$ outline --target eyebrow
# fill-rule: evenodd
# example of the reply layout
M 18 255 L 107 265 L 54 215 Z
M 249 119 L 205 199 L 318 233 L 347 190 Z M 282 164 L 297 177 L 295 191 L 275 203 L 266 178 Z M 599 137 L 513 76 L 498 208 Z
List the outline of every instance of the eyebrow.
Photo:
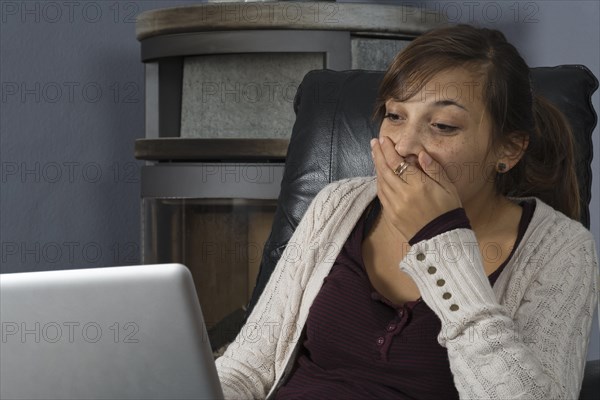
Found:
M 451 100 L 439 100 L 435 102 L 431 105 L 438 107 L 451 106 L 456 106 L 468 112 L 470 111 L 463 105 L 455 101 Z
M 460 108 L 467 112 L 469 112 L 468 108 L 462 104 L 457 102 L 453 100 L 439 100 L 432 103 L 432 106 L 436 107 L 455 106 Z M 404 102 L 408 102 L 407 100 L 403 101 L 393 98 L 389 100 L 391 100 L 394 102 L 400 103 Z

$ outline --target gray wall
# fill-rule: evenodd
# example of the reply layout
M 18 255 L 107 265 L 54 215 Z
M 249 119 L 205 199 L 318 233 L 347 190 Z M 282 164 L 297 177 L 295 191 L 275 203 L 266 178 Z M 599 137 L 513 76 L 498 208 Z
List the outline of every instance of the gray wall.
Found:
M 143 66 L 139 58 L 139 46 L 134 33 L 134 16 L 144 10 L 196 3 L 192 1 L 84 1 L 76 2 L 2 1 L 0 5 L 0 81 L 2 88 L 0 103 L 0 238 L 1 247 L 0 273 L 132 264 L 139 262 L 140 225 L 139 168 L 141 164 L 133 159 L 134 139 L 144 137 L 143 100 Z M 582 63 L 600 77 L 599 29 L 600 7 L 597 1 L 479 2 L 412 2 L 408 3 L 442 11 L 454 22 L 467 22 L 501 29 L 519 49 L 531 66 Z M 597 156 L 593 163 L 594 180 L 591 207 L 591 230 L 600 249 L 600 168 Z M 596 319 L 589 358 L 600 358 L 600 336 Z M 600 155 L 600 140 L 597 128 L 594 134 L 594 152 Z M 594 108 L 600 110 L 598 92 L 593 97 Z
M 84 1 L 78 2 L 2 1 L 0 5 L 0 39 L 1 59 L 0 166 L 1 247 L 0 272 L 18 272 L 132 264 L 139 263 L 140 224 L 139 171 L 141 164 L 133 158 L 134 140 L 144 136 L 144 67 L 140 60 L 139 42 L 135 39 L 135 15 L 142 11 L 195 2 L 153 1 Z

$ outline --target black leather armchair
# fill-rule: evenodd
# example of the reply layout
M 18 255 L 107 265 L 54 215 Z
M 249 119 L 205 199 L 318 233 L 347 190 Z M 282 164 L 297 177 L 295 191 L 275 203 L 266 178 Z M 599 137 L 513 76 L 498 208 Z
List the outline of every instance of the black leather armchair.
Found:
M 256 303 L 293 232 L 315 195 L 328 183 L 348 177 L 375 175 L 370 153 L 369 139 L 378 136 L 380 122 L 372 119 L 374 100 L 384 72 L 362 71 L 342 71 L 319 70 L 309 72 L 301 84 L 295 97 L 294 108 L 297 116 L 288 150 L 285 169 L 272 230 L 264 248 L 260 270 L 252 298 L 248 308 L 248 314 Z M 572 126 L 576 139 L 576 163 L 580 189 L 582 214 L 581 223 L 589 229 L 589 203 L 591 196 L 591 164 L 593 148 L 591 138 L 597 119 L 590 98 L 599 85 L 596 78 L 585 66 L 571 65 L 557 67 L 532 69 L 532 79 L 534 90 L 546 97 L 565 113 Z M 600 361 L 588 363 L 581 398 L 600 398 Z

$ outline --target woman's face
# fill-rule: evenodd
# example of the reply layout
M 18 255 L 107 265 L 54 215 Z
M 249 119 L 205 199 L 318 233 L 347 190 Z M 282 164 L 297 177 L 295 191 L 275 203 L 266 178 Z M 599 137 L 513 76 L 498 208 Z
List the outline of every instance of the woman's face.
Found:
M 491 141 L 491 128 L 490 119 L 482 100 L 484 76 L 479 76 L 463 68 L 457 68 L 444 71 L 435 76 L 414 97 L 402 102 L 388 100 L 385 105 L 386 113 L 381 126 L 379 136 L 388 136 L 395 144 L 395 149 L 399 155 L 409 158 L 424 150 L 441 164 L 456 187 L 463 204 L 484 191 L 493 190 L 493 178 L 495 174 L 495 162 L 493 150 L 486 158 L 486 153 Z

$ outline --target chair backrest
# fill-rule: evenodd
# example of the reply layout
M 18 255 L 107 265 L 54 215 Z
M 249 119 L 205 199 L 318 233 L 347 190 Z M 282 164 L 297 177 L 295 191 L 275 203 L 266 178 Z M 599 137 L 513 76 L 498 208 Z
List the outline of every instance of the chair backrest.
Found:
M 581 390 L 579 400 L 597 400 L 600 396 L 600 360 L 594 360 L 592 361 L 588 361 L 585 368 L 583 381 Z
M 379 125 L 372 117 L 377 90 L 385 72 L 356 70 L 348 71 L 315 70 L 307 73 L 298 89 L 294 102 L 294 108 L 297 117 L 289 144 L 281 190 L 270 235 L 265 245 L 255 288 L 247 312 L 251 311 L 295 229 L 315 195 L 325 186 L 331 182 L 349 177 L 374 175 L 374 167 L 371 159 L 369 142 L 371 138 L 378 137 Z M 589 203 L 591 196 L 591 164 L 593 148 L 591 138 L 596 122 L 596 114 L 591 104 L 591 96 L 598 86 L 598 80 L 586 67 L 578 65 L 566 65 L 555 67 L 531 68 L 534 90 L 554 103 L 567 117 L 572 126 L 576 141 L 576 165 L 581 198 L 581 221 L 589 230 Z

